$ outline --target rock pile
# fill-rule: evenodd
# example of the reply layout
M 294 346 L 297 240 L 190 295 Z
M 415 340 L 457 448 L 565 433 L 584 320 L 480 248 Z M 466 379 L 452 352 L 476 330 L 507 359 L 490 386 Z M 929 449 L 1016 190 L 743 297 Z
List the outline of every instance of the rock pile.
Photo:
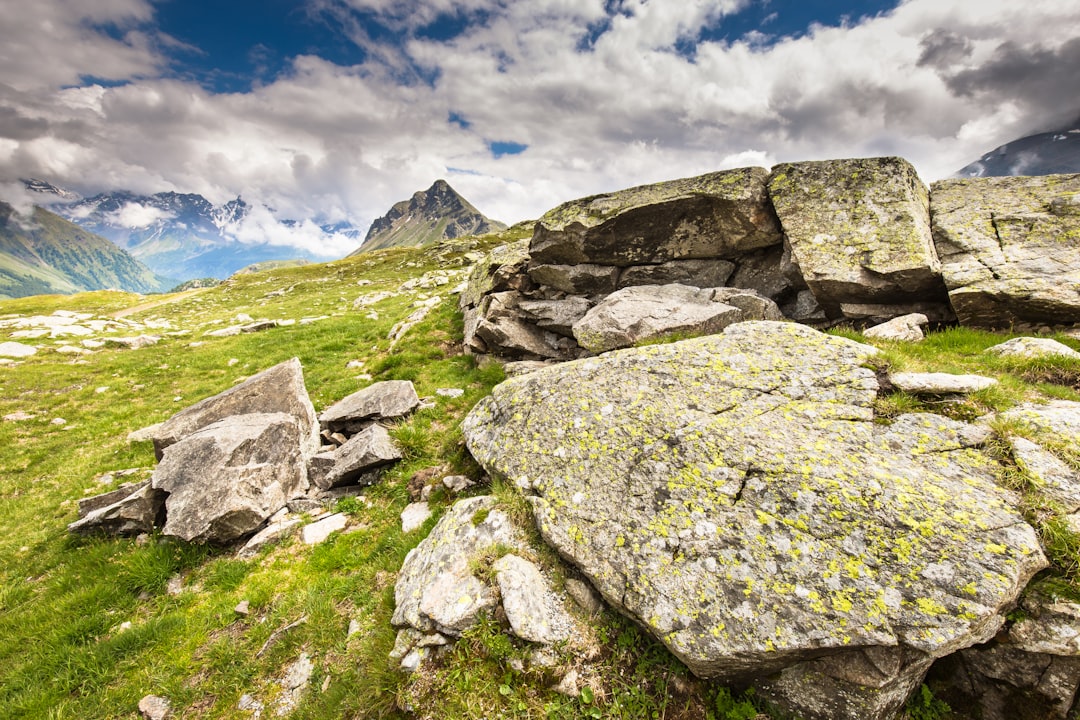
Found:
M 318 417 L 307 394 L 299 361 L 295 358 L 267 370 L 226 391 L 188 407 L 146 433 L 152 441 L 159 462 L 150 479 L 79 502 L 80 519 L 68 526 L 71 532 L 134 535 L 160 528 L 163 534 L 192 542 L 227 544 L 256 533 L 261 542 L 279 537 L 299 524 L 294 518 L 280 516 L 291 505 L 308 510 L 308 500 L 333 487 L 374 483 L 383 467 L 402 457 L 382 423 L 408 416 L 420 403 L 410 381 L 377 383 L 335 404 Z M 243 551 L 249 554 L 253 545 L 250 541 Z
M 1080 231 L 1080 217 L 1073 199 L 1080 190 L 1080 174 L 1031 178 L 983 178 L 940 182 L 926 189 L 909 163 L 896 157 L 781 164 L 768 173 L 759 167 L 728 171 L 575 200 L 549 211 L 536 223 L 532 239 L 502 247 L 475 265 L 460 301 L 465 317 L 466 350 L 519 360 L 572 359 L 641 341 L 641 334 L 594 343 L 586 317 L 612 296 L 645 285 L 647 300 L 621 306 L 619 324 L 646 326 L 645 335 L 715 332 L 721 324 L 715 313 L 691 314 L 697 325 L 676 317 L 685 311 L 686 287 L 736 290 L 774 302 L 783 317 L 820 327 L 843 321 L 868 326 L 913 313 L 926 318 L 921 324 L 955 321 L 982 327 L 1071 326 L 1080 315 L 1080 245 L 1072 241 Z M 736 320 L 769 319 L 769 314 L 745 313 Z M 672 329 L 656 320 L 670 316 Z

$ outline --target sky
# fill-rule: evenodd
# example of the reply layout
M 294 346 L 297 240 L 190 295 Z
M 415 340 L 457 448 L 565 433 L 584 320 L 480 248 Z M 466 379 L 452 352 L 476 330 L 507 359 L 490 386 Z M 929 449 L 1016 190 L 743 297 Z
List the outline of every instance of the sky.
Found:
M 241 240 L 292 244 L 332 258 L 354 250 L 356 241 L 319 231 L 317 226 L 348 221 L 363 231 L 392 205 L 443 178 L 488 216 L 509 223 L 533 218 L 567 199 L 728 168 L 830 158 L 900 155 L 912 161 L 925 182 L 938 181 L 1007 140 L 1064 126 L 1080 116 L 1080 0 L 1048 0 L 436 0 L 0 0 L 0 197 L 19 206 L 28 202 L 18 178 L 41 178 L 84 195 L 122 189 L 144 194 L 167 191 L 200 193 L 216 204 L 238 197 L 263 209 Z

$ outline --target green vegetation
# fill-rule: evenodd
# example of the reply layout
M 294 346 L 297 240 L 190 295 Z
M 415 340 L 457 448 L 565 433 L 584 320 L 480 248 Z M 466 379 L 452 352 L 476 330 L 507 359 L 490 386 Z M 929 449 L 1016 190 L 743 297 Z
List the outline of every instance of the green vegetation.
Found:
M 405 248 L 366 253 L 337 262 L 238 275 L 217 286 L 150 298 L 110 290 L 67 296 L 36 296 L 0 302 L 0 316 L 48 314 L 61 309 L 171 324 L 172 332 L 157 345 L 139 350 L 104 348 L 76 357 L 53 351 L 60 340 L 35 340 L 44 350 L 20 363 L 0 368 L 0 416 L 24 411 L 33 419 L 0 422 L 0 708 L 10 718 L 133 718 L 139 698 L 150 693 L 168 697 L 178 718 L 249 718 L 237 705 L 246 692 L 258 697 L 272 716 L 285 669 L 304 651 L 315 663 L 312 681 L 291 718 L 406 718 L 408 707 L 421 717 L 674 718 L 749 718 L 758 700 L 696 679 L 670 653 L 618 614 L 603 612 L 563 657 L 582 660 L 580 668 L 532 663 L 532 647 L 505 634 L 506 618 L 490 617 L 449 652 L 413 676 L 404 675 L 387 659 L 396 635 L 390 625 L 396 572 L 425 532 L 402 535 L 399 518 L 415 474 L 430 469 L 482 479 L 464 446 L 459 422 L 504 376 L 498 365 L 481 366 L 460 351 L 462 319 L 448 287 L 408 290 L 356 308 L 357 297 L 397 291 L 402 283 L 436 270 L 465 276 L 465 255 L 522 235 L 513 229 L 507 233 L 430 246 L 421 253 Z M 311 549 L 293 538 L 263 551 L 252 560 L 237 560 L 228 550 L 187 545 L 159 537 L 145 539 L 73 538 L 65 531 L 80 498 L 113 488 L 125 478 L 98 482 L 104 472 L 154 466 L 150 443 L 129 444 L 125 436 L 292 356 L 300 357 L 312 401 L 319 410 L 375 380 L 410 379 L 434 404 L 391 429 L 407 456 L 359 499 L 343 498 L 335 508 L 350 515 L 352 528 Z M 979 355 L 1001 335 L 955 330 L 934 334 L 922 345 L 883 343 L 884 361 L 895 367 L 988 373 L 1003 380 L 999 391 L 976 394 L 967 409 L 895 395 L 881 401 L 888 412 L 931 410 L 969 415 L 1039 397 L 1077 398 L 1075 363 L 1021 363 Z M 1074 573 L 1063 560 L 1077 542 L 1018 470 L 1006 479 L 1024 490 L 1041 531 L 1058 563 L 1051 580 L 1057 595 L 1075 594 Z M 212 338 L 204 333 L 236 323 L 238 314 L 298 322 L 257 333 Z M 438 293 L 447 297 L 392 346 L 390 329 L 414 311 L 414 302 Z M 504 510 L 530 526 L 526 501 L 514 489 L 498 483 L 474 491 L 495 494 Z M 577 692 L 566 696 L 550 688 L 569 669 L 581 670 Z M 532 529 L 532 558 L 550 568 L 558 561 Z M 432 526 L 451 501 L 448 492 L 434 491 Z M 446 386 L 466 391 L 458 399 L 435 395 Z M 240 600 L 249 601 L 250 615 L 233 612 Z M 493 546 L 491 561 L 507 551 Z

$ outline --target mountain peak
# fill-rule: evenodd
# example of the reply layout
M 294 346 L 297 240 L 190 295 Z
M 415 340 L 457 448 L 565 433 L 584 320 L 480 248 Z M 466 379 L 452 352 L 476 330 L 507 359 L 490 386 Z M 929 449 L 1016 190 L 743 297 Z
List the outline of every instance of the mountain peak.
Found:
M 501 230 L 507 227 L 502 223 L 489 219 L 452 188 L 445 179 L 437 179 L 428 190 L 415 192 L 410 200 L 395 203 L 387 213 L 373 222 L 361 247 L 357 252 L 400 246 L 420 246 L 446 239 Z

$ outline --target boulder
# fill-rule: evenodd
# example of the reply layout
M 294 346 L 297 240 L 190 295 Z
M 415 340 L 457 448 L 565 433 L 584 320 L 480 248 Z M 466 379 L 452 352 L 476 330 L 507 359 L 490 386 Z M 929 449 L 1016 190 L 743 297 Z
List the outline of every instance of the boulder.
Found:
M 839 316 L 841 303 L 898 303 L 924 301 L 929 297 L 946 304 L 940 265 L 931 235 L 928 192 L 909 162 L 897 157 L 885 157 L 781 164 L 774 167 L 768 183 L 771 198 L 791 248 L 792 255 L 811 291 L 832 316 Z
M 1004 357 L 1035 358 L 1045 358 L 1062 357 L 1072 359 L 1080 359 L 1080 354 L 1068 346 L 1049 338 L 1018 337 L 988 348 L 986 352 Z
M 980 449 L 990 431 L 930 414 L 905 415 L 890 425 L 875 424 L 873 408 L 878 386 L 873 371 L 863 366 L 876 349 L 792 323 L 746 322 L 730 326 L 721 335 L 618 351 L 541 370 L 505 381 L 471 411 L 462 425 L 469 450 L 491 477 L 509 480 L 527 494 L 542 537 L 586 576 L 608 603 L 641 624 L 699 676 L 733 681 L 761 678 L 826 654 L 840 663 L 876 648 L 901 650 L 893 683 L 908 684 L 921 663 L 991 638 L 1028 580 L 1046 564 L 1036 535 L 995 482 L 1000 467 Z M 879 686 L 848 682 L 845 693 L 880 694 Z M 795 712 L 804 712 L 796 698 L 785 698 Z
M 622 270 L 618 280 L 618 288 L 640 285 L 663 285 L 675 283 L 704 288 L 725 286 L 735 270 L 735 264 L 726 260 L 702 259 L 704 260 L 675 260 L 653 265 L 630 266 Z
M 544 577 L 539 567 L 525 559 L 513 554 L 506 554 L 491 565 L 500 590 L 504 610 L 514 635 L 527 641 L 549 645 L 568 639 L 573 626 L 573 620 Z
M 1075 211 L 1075 199 L 1080 191 L 1080 174 L 1031 177 L 992 177 L 944 180 L 933 184 L 933 233 L 949 298 L 960 322 L 965 325 L 1004 328 L 1028 322 L 1072 325 L 1080 315 L 1080 234 L 1080 216 Z
M 80 519 L 68 525 L 68 531 L 76 534 L 87 535 L 102 533 L 112 535 L 134 536 L 143 533 L 149 533 L 162 523 L 166 497 L 165 493 L 150 487 L 150 482 L 146 481 L 98 497 L 107 497 L 112 501 L 104 505 L 99 502 L 85 513 L 80 502 Z
M 925 338 L 923 329 L 929 322 L 926 315 L 919 313 L 913 313 L 898 317 L 865 330 L 863 334 L 868 338 L 894 341 L 919 342 Z
M 495 497 L 483 496 L 458 501 L 443 516 L 424 540 L 406 556 L 395 587 L 396 608 L 391 623 L 398 628 L 408 627 L 423 633 L 437 632 L 454 638 L 476 623 L 480 613 L 494 608 L 498 602 L 497 593 L 474 574 L 477 560 L 500 544 L 512 548 L 521 547 L 522 542 L 508 515 L 500 509 Z
M 613 293 L 591 309 L 572 328 L 576 341 L 584 348 L 595 353 L 631 346 L 641 341 L 678 333 L 697 334 L 715 333 L 733 323 L 754 319 L 781 319 L 781 314 L 775 304 L 751 291 L 728 288 L 698 288 L 676 284 L 658 286 L 631 286 Z
M 971 374 L 925 373 L 902 372 L 889 374 L 889 381 L 895 388 L 914 395 L 936 395 L 967 394 L 983 390 L 998 384 L 996 379 Z
M 319 428 L 315 412 L 307 393 L 299 360 L 293 358 L 258 374 L 223 392 L 186 408 L 159 425 L 153 432 L 155 454 L 160 461 L 165 449 L 185 437 L 221 420 L 249 413 L 285 413 L 294 417 L 301 432 L 300 439 L 302 453 L 308 456 L 315 454 L 320 446 L 318 434 Z
M 468 276 L 466 290 L 458 297 L 461 308 L 478 306 L 483 297 L 493 292 L 526 289 L 531 283 L 526 273 L 526 269 L 529 263 L 529 239 L 496 247 L 481 260 L 474 264 Z
M 124 483 L 115 489 L 110 491 L 89 497 L 77 499 L 77 516 L 82 519 L 95 510 L 106 507 L 126 498 L 149 484 L 149 479 L 143 481 Z M 102 479 L 107 481 L 110 474 L 106 474 Z
M 627 189 L 568 202 L 546 213 L 536 224 L 529 249 L 533 264 L 575 265 L 583 263 L 620 266 L 663 263 L 672 260 L 733 258 L 753 250 L 782 243 L 781 231 L 765 191 L 766 171 L 761 168 L 744 168 Z
M 560 300 L 521 300 L 517 306 L 525 318 L 535 323 L 539 328 L 551 331 L 567 337 L 572 337 L 572 325 L 586 315 L 592 304 L 585 298 L 571 296 Z
M 478 322 L 474 334 L 483 341 L 488 352 L 497 355 L 528 356 L 561 359 L 564 353 L 558 344 L 558 335 L 547 332 L 520 318 L 504 316 L 489 320 L 483 318 Z
M 420 404 L 419 398 L 411 381 L 403 380 L 377 382 L 344 398 L 323 411 L 319 416 L 321 426 L 333 432 L 356 433 L 378 420 L 391 420 L 403 417 L 413 412 Z
M 255 531 L 272 515 L 285 506 L 288 499 L 307 490 L 306 467 L 302 449 L 307 434 L 294 415 L 282 413 L 248 413 L 219 421 L 187 435 L 167 448 L 152 477 L 151 487 L 168 493 L 163 534 L 178 537 L 188 542 L 228 543 Z
M 402 455 L 400 450 L 385 428 L 377 423 L 368 427 L 350 439 L 335 452 L 334 465 L 330 470 L 316 480 L 319 488 L 324 490 L 346 484 L 358 484 L 359 480 L 365 476 L 371 477 L 373 471 L 400 460 Z
M 583 263 L 572 265 L 538 265 L 530 268 L 528 272 L 530 278 L 539 285 L 574 295 L 589 296 L 604 296 L 615 290 L 620 273 L 619 267 Z

